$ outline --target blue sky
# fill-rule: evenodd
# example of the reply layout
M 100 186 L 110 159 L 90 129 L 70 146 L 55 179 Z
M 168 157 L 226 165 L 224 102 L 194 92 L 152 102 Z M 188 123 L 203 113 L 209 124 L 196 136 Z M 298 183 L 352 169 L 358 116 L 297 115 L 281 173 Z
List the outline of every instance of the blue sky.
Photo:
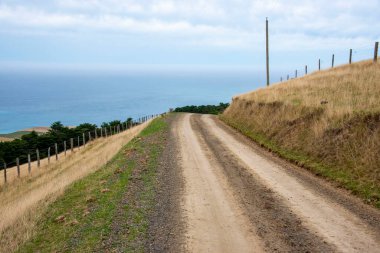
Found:
M 181 0 L 51 0 L 0 0 L 0 67 L 5 68 L 34 67 L 51 67 L 116 68 L 122 66 L 134 66 L 140 68 L 172 67 L 189 68 L 250 68 L 260 70 L 265 67 L 265 18 L 269 17 L 270 25 L 271 71 L 292 71 L 297 68 L 301 70 L 306 63 L 312 71 L 317 61 L 321 56 L 323 65 L 329 65 L 331 54 L 335 52 L 337 63 L 347 62 L 349 48 L 354 48 L 354 60 L 369 58 L 373 55 L 373 44 L 380 39 L 380 0 L 301 0 L 261 0 Z

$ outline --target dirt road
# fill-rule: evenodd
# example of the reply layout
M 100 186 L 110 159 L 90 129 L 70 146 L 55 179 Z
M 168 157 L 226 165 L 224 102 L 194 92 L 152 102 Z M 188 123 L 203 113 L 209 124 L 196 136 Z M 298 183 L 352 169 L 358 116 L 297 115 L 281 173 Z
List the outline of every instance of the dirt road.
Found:
M 328 183 L 305 170 L 291 165 L 264 151 L 249 140 L 223 124 L 215 117 L 203 115 L 180 114 L 172 125 L 172 132 L 178 145 L 179 163 L 184 181 L 184 188 L 181 199 L 182 217 L 186 222 L 184 237 L 186 251 L 193 252 L 328 252 L 380 252 L 380 212 L 362 203 L 342 190 L 336 189 Z

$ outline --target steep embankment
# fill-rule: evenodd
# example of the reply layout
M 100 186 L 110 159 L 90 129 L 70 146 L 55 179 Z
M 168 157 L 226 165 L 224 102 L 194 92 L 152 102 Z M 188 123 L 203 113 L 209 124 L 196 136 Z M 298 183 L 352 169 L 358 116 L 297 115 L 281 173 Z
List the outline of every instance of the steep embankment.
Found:
M 318 174 L 330 179 L 366 199 L 366 201 L 380 207 L 380 70 L 380 65 L 367 61 L 323 71 L 313 73 L 307 76 L 238 96 L 234 97 L 231 105 L 221 117 L 225 122 L 242 132 L 257 142 L 283 157 L 309 169 Z

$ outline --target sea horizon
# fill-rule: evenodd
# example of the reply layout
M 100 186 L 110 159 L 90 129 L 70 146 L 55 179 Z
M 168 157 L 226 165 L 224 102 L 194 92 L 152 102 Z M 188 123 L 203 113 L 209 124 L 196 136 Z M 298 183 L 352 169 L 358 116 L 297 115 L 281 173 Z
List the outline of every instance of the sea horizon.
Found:
M 73 126 L 86 122 L 99 125 L 103 122 L 114 120 L 124 120 L 130 117 L 137 119 L 142 116 L 162 113 L 178 106 L 229 103 L 233 96 L 253 90 L 264 86 L 264 71 L 251 70 L 247 68 L 216 68 L 150 69 L 146 70 L 140 69 L 105 69 L 101 71 L 73 69 L 60 69 L 52 68 L 48 70 L 28 68 L 0 70 L 0 135 L 34 127 L 47 127 L 56 121 L 61 121 L 64 125 Z

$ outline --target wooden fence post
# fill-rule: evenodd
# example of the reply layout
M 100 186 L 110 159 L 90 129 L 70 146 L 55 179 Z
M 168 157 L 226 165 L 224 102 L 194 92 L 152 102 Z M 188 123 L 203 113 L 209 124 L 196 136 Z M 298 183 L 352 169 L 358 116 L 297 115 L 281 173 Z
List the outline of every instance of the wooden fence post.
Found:
M 36 149 L 37 159 L 37 166 L 40 167 L 40 158 L 39 149 Z
M 91 140 L 91 132 L 88 132 L 89 140 L 88 142 L 92 141 Z
M 102 138 L 103 136 L 103 128 L 100 128 L 101 132 L 100 130 L 101 136 Z
M 295 72 L 295 78 L 297 78 L 297 74 L 298 74 L 296 69 Z
M 287 75 L 287 80 L 289 80 L 289 75 Z
M 64 143 L 64 154 L 66 157 L 66 149 L 67 151 L 66 145 L 66 141 L 64 141 L 63 145 Z
M 51 152 L 51 147 L 49 147 L 48 150 L 48 164 L 50 164 L 50 159 L 51 154 L 50 150 Z
M 28 155 L 28 173 L 30 176 L 31 172 L 31 158 L 29 153 Z
M 110 137 L 112 134 L 112 127 L 111 126 L 109 127 Z
M 269 62 L 269 25 L 268 18 L 266 18 L 266 80 L 267 86 L 271 85 L 270 84 L 270 79 Z
M 97 128 L 95 128 L 95 139 L 97 139 L 98 138 L 97 133 Z
M 85 133 L 83 133 L 83 144 L 84 148 L 86 144 L 85 137 Z
M 58 146 L 56 142 L 55 144 L 55 155 L 57 161 L 58 159 Z
M 72 139 L 71 137 L 70 142 L 71 153 L 73 153 L 74 144 L 73 137 Z
M 334 64 L 335 56 L 333 53 L 332 58 L 332 68 L 334 68 Z
M 374 62 L 377 62 L 378 54 L 378 52 L 379 42 L 375 42 L 374 57 Z
M 352 62 L 352 49 L 350 49 L 349 58 L 349 64 L 353 63 Z
M 107 139 L 107 136 L 108 138 L 107 127 L 104 128 L 105 132 L 105 136 Z
M 4 161 L 4 182 L 7 183 L 7 165 Z
M 16 158 L 17 172 L 18 178 L 20 178 L 20 167 L 19 158 Z
M 305 65 L 305 75 L 309 74 L 308 73 L 308 67 L 309 66 Z
M 318 64 L 318 68 L 320 72 L 321 69 L 321 60 L 319 59 Z

